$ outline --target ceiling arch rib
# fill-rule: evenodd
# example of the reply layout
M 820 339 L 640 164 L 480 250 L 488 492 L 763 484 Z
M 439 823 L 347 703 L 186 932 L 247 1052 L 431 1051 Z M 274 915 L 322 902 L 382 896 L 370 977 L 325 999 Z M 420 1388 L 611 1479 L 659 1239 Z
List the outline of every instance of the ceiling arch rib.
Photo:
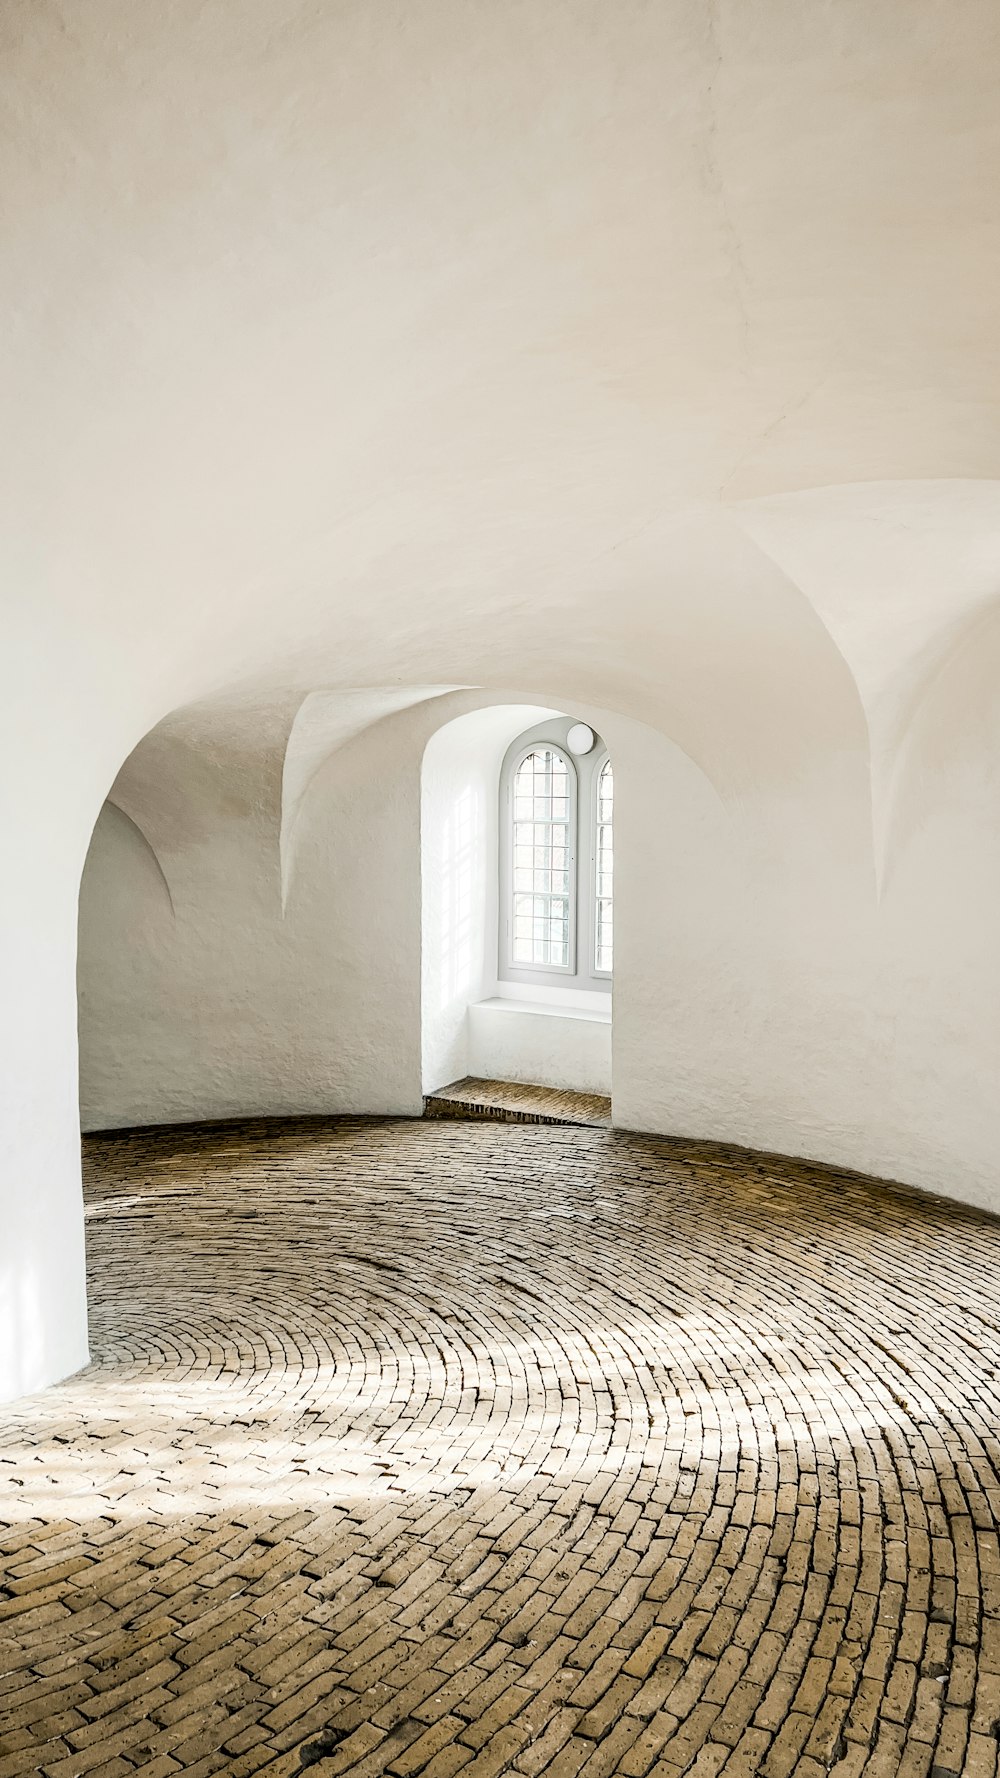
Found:
M 282 767 L 280 832 L 279 837 L 282 914 L 286 909 L 294 872 L 296 828 L 310 787 L 324 762 L 335 752 L 379 720 L 458 688 L 446 686 L 398 686 L 316 691 L 309 693 L 298 707 L 289 730 Z
M 1000 596 L 1000 480 L 872 483 L 838 486 L 741 503 L 736 511 L 739 522 L 769 556 L 794 579 L 837 644 L 855 680 L 869 730 L 873 840 L 878 893 L 885 893 L 894 851 L 906 828 L 896 821 L 896 803 L 906 777 L 909 736 L 922 706 L 952 659 L 990 618 Z M 965 718 L 956 704 L 950 718 L 959 725 Z
M 148 874 L 159 886 L 165 899 L 172 919 L 177 916 L 170 884 L 158 854 L 139 821 L 131 814 L 114 797 L 108 797 L 104 809 L 113 811 L 114 818 L 124 824 L 123 831 L 130 835 L 132 844 L 146 864 Z

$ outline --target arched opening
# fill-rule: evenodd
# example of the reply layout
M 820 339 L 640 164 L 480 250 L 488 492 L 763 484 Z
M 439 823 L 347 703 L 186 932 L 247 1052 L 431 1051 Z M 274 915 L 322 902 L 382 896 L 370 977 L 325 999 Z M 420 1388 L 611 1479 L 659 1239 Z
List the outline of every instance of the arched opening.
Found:
M 521 705 L 499 705 L 462 714 L 438 729 L 424 751 L 421 796 L 422 929 L 422 1083 L 425 1096 L 469 1078 L 611 1097 L 611 1009 L 612 785 L 610 757 L 597 731 L 562 712 Z
M 175 711 L 142 739 L 121 767 L 92 839 L 80 896 L 79 963 L 81 1119 L 86 1130 L 252 1116 L 367 1114 L 415 1115 L 420 1112 L 420 761 L 427 735 L 439 722 L 440 687 L 335 689 L 280 700 L 208 703 Z

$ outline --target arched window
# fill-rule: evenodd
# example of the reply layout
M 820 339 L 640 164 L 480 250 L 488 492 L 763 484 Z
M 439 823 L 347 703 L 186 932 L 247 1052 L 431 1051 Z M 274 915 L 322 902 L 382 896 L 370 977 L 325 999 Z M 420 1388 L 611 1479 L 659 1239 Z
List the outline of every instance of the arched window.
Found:
M 501 776 L 500 839 L 500 975 L 506 980 L 597 989 L 609 988 L 612 962 L 612 824 L 613 778 L 604 743 L 589 728 L 561 717 L 519 737 L 508 751 Z

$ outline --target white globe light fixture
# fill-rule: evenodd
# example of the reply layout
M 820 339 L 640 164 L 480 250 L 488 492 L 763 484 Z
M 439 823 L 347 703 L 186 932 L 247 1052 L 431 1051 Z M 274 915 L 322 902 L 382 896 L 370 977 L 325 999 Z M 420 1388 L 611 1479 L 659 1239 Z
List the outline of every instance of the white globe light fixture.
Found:
M 567 744 L 570 751 L 577 756 L 583 756 L 590 752 L 594 745 L 595 737 L 593 730 L 585 724 L 577 723 L 570 727 L 567 736 Z

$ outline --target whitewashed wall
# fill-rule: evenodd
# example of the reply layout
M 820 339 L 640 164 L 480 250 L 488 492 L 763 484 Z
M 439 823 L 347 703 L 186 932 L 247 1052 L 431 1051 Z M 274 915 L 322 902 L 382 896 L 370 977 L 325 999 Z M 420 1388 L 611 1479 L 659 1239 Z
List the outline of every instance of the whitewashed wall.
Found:
M 3 651 L 0 1091 L 4 1145 L 0 1395 L 48 1382 L 86 1354 L 74 1032 L 74 928 L 86 844 L 108 791 L 153 851 L 173 899 L 172 925 L 138 841 L 105 817 L 83 901 L 112 954 L 101 980 L 85 939 L 82 973 L 88 1122 L 330 1103 L 405 1110 L 420 1099 L 419 760 L 429 729 L 398 700 L 460 686 L 595 717 L 618 774 L 619 916 L 614 1071 L 619 1120 L 847 1159 L 997 1207 L 1000 374 L 995 319 L 997 14 L 994 0 L 763 7 L 693 0 L 306 7 L 293 0 L 179 0 L 167 8 L 91 0 L 68 29 L 58 7 L 20 6 L 2 58 L 5 328 L 0 340 Z M 148 955 L 115 954 L 112 876 L 148 912 Z M 329 694 L 346 695 L 339 752 L 320 765 L 313 726 Z M 380 687 L 382 722 L 359 731 L 359 691 Z
M 989 699 L 993 660 L 980 644 L 940 682 L 910 737 L 916 760 L 934 754 L 934 796 L 924 785 L 917 821 L 898 813 L 899 843 L 881 889 L 875 878 L 864 745 L 797 757 L 771 787 L 713 778 L 662 733 L 591 705 L 574 707 L 606 736 L 616 767 L 616 960 L 614 1002 L 614 1116 L 621 1127 L 709 1136 L 847 1163 L 999 1208 L 1000 1123 L 990 1062 L 1000 1049 L 1000 928 L 999 718 Z M 242 739 L 203 756 L 171 721 L 141 744 L 114 789 L 134 819 L 108 808 L 94 833 L 80 907 L 81 1094 L 86 1127 L 279 1111 L 417 1112 L 423 1093 L 489 1060 L 470 1052 L 466 1007 L 495 991 L 496 774 L 508 741 L 538 715 L 532 707 L 478 709 L 473 694 L 431 695 L 336 744 L 311 777 L 289 858 L 284 909 L 279 878 L 280 785 L 291 712 L 251 721 Z M 978 698 L 983 718 L 959 741 L 955 719 Z
M 345 740 L 315 765 L 281 869 L 281 772 L 291 712 L 281 711 L 222 736 L 208 758 L 168 725 L 144 743 L 120 775 L 113 794 L 141 818 L 173 905 L 158 890 L 131 826 L 109 806 L 96 828 L 82 887 L 79 961 L 82 1120 L 85 1128 L 216 1118 L 255 1112 L 416 1112 L 421 1106 L 419 1042 L 420 990 L 419 771 L 426 719 L 418 713 L 390 717 Z M 140 872 L 149 920 L 124 906 Z

